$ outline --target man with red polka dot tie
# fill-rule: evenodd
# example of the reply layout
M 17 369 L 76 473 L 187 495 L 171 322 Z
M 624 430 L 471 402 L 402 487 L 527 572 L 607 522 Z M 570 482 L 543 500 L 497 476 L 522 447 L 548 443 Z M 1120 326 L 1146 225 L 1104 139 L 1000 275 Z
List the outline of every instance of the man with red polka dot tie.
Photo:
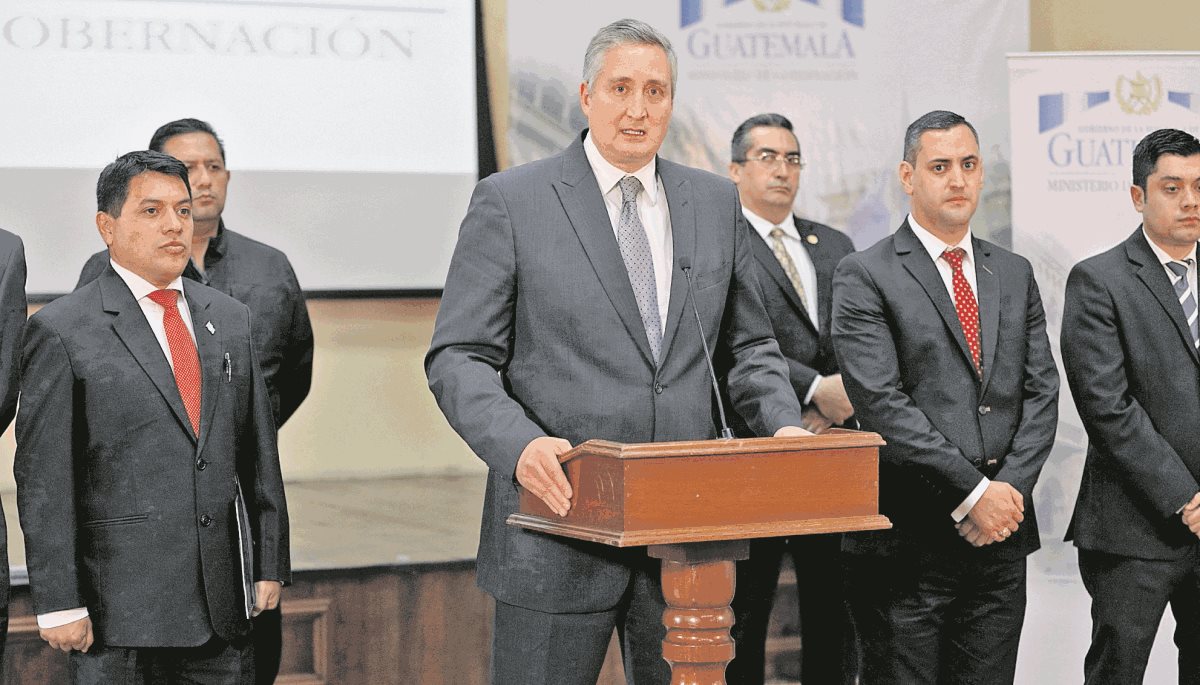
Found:
M 1058 374 L 1050 350 L 1039 292 L 1028 260 L 972 235 L 970 223 L 977 206 L 984 177 L 977 132 L 963 116 L 938 110 L 918 118 L 907 130 L 899 177 L 912 211 L 894 235 L 841 261 L 834 276 L 832 338 L 844 384 L 862 428 L 880 433 L 888 444 L 880 450 L 880 508 L 895 524 L 891 531 L 847 536 L 843 546 L 849 597 L 862 642 L 863 664 L 860 683 L 1012 683 L 1025 608 L 1026 557 L 1040 546 L 1032 490 L 1052 447 L 1057 423 Z
M 271 401 L 253 351 L 248 307 L 221 292 L 181 277 L 190 255 L 192 198 L 185 164 L 163 153 L 142 151 L 125 154 L 103 170 L 97 185 L 97 226 L 111 257 L 99 278 L 46 306 L 29 319 L 25 337 L 14 469 L 32 598 L 42 639 L 68 655 L 73 685 L 181 682 L 217 685 L 252 682 L 255 664 L 250 617 L 277 605 L 283 584 L 289 581 L 288 527 Z

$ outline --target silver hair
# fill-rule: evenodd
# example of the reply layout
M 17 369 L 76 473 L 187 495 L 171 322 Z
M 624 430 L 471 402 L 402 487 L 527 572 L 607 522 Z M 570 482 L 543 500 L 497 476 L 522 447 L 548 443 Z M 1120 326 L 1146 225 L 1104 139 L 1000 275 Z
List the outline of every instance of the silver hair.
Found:
M 677 80 L 677 59 L 670 42 L 663 34 L 645 22 L 626 18 L 614 22 L 602 28 L 593 36 L 586 49 L 583 70 L 583 79 L 590 91 L 594 88 L 595 80 L 600 72 L 604 56 L 609 49 L 622 45 L 634 44 L 658 46 L 663 49 L 668 59 L 671 75 L 671 95 L 674 99 Z

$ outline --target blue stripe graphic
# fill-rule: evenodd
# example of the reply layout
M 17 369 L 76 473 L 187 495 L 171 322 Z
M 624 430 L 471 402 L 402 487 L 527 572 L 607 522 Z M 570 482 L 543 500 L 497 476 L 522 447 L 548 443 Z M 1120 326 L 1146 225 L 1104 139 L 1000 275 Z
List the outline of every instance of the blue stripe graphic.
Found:
M 1060 125 L 1064 122 L 1064 103 L 1065 97 L 1062 93 L 1039 96 L 1038 101 L 1039 113 L 1038 117 L 1039 125 L 1039 133 L 1043 133 Z

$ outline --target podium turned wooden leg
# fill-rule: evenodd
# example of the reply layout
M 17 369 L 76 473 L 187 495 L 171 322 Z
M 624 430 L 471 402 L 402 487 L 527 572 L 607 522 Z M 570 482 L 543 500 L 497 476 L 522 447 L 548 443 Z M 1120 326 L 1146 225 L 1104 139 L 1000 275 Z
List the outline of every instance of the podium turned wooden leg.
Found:
M 663 618 L 667 633 L 662 646 L 663 657 L 672 668 L 672 685 L 725 685 L 725 668 L 735 655 L 735 646 L 729 631 L 734 622 L 734 615 L 730 606 L 735 590 L 735 561 L 748 557 L 749 543 L 745 540 L 723 542 L 712 542 L 649 546 L 648 555 L 662 560 L 662 587 L 667 606 Z

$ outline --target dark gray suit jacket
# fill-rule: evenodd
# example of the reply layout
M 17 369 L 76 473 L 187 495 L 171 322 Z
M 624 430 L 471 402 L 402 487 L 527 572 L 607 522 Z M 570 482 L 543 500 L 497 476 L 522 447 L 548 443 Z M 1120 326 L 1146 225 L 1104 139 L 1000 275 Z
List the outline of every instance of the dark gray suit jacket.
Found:
M 1194 549 L 1198 541 L 1176 514 L 1200 488 L 1200 442 L 1197 431 L 1200 421 L 1200 361 L 1171 282 L 1139 227 L 1127 240 L 1105 252 L 1080 262 L 1071 271 L 1067 282 L 1061 339 L 1063 362 L 1072 395 L 1089 438 L 1082 483 L 1067 536 L 1080 548 L 1146 559 L 1175 559 Z
M 253 543 L 255 579 L 290 581 L 288 522 L 269 401 L 253 352 L 248 308 L 223 294 L 184 278 L 183 284 L 194 327 L 202 376 L 200 435 L 193 433 L 170 366 L 143 313 L 123 280 L 109 267 L 97 280 L 49 304 L 30 318 L 24 349 L 15 471 L 32 597 L 37 614 L 87 606 L 100 644 L 130 647 L 197 646 L 215 634 L 227 640 L 250 629 L 244 608 L 235 505 L 238 480 L 248 504 Z
M 659 368 L 655 368 L 636 302 L 604 203 L 579 137 L 564 153 L 491 176 L 477 184 L 452 260 L 426 365 L 430 386 L 451 425 L 490 468 L 478 561 L 478 583 L 501 601 L 542 611 L 589 612 L 614 607 L 628 584 L 630 553 L 599 545 L 565 540 L 505 525 L 506 517 L 517 509 L 516 462 L 532 439 L 549 434 L 577 444 L 590 438 L 635 442 L 714 438 L 712 390 L 682 273 L 673 276 Z M 659 159 L 657 163 L 670 213 L 675 260 L 691 259 L 696 301 L 710 345 L 726 350 L 733 362 L 727 378 L 733 402 L 757 433 L 769 435 L 784 425 L 799 425 L 800 412 L 755 284 L 753 256 L 735 188 L 727 179 Z
M 282 426 L 306 398 L 311 386 L 313 363 L 314 338 L 303 292 L 287 257 L 282 251 L 226 228 L 222 220 L 217 234 L 209 243 L 205 258 L 205 270 L 202 274 L 190 260 L 183 276 L 214 288 L 245 304 L 252 314 L 255 349 L 271 399 L 277 425 Z M 107 268 L 110 257 L 106 249 L 91 256 L 83 267 L 76 289 L 94 280 Z
M 15 415 L 19 390 L 20 356 L 27 314 L 27 302 L 24 288 L 26 283 L 26 267 L 22 241 L 18 236 L 0 229 L 0 434 L 7 429 Z M 7 530 L 2 508 L 0 510 L 0 663 L 8 624 L 8 607 L 9 567 L 7 551 Z
M 844 256 L 854 251 L 853 243 L 846 235 L 826 225 L 795 217 L 802 244 L 813 264 L 816 273 L 819 328 L 814 324 L 798 294 L 770 247 L 752 226 L 747 226 L 757 268 L 757 283 L 780 350 L 787 363 L 790 383 L 802 402 L 815 377 L 839 373 L 830 335 L 832 280 L 835 267 Z M 748 437 L 754 436 L 736 412 L 731 412 L 731 421 L 736 435 Z M 808 242 L 809 235 L 817 239 L 816 243 Z
M 15 416 L 19 385 L 19 361 L 27 315 L 27 302 L 25 293 L 26 267 L 22 241 L 18 236 L 0 229 L 0 433 L 6 430 Z
M 983 378 L 975 372 L 954 304 L 932 260 L 906 221 L 898 231 L 870 248 L 846 257 L 834 272 L 832 338 L 846 388 L 863 429 L 878 432 L 889 443 L 880 450 L 881 511 L 895 524 L 893 531 L 847 536 L 845 548 L 853 552 L 925 551 L 939 555 L 984 555 L 999 559 L 1020 559 L 1040 546 L 1032 491 L 1054 441 L 1057 423 L 1058 374 L 1050 350 L 1041 298 L 1028 260 L 985 241 L 973 239 L 981 329 Z M 985 476 L 1011 484 L 1024 496 L 1024 521 L 1010 540 L 976 549 L 958 537 L 951 514 Z

